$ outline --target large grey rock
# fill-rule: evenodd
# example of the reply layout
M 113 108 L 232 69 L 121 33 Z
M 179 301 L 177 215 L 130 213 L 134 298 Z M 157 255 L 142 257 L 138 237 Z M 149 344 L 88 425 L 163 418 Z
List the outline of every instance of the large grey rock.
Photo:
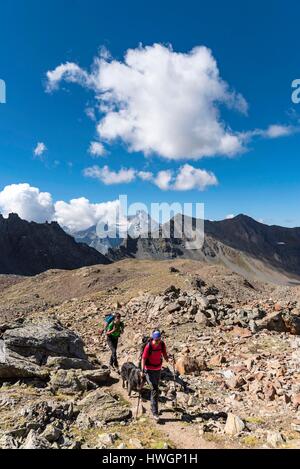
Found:
M 132 417 L 132 411 L 112 396 L 101 389 L 98 389 L 89 393 L 81 400 L 76 404 L 81 411 L 76 421 L 79 426 L 88 424 L 90 425 L 97 426 L 106 423 L 126 420 Z
M 228 413 L 228 414 L 224 430 L 226 434 L 233 436 L 237 435 L 244 430 L 245 426 L 244 422 L 242 421 L 240 417 L 231 413 Z
M 47 378 L 49 374 L 47 370 L 44 370 L 34 362 L 34 359 L 32 360 L 21 356 L 7 348 L 5 341 L 0 339 L 0 379 L 23 378 L 39 377 L 40 378 Z
M 56 426 L 52 424 L 48 424 L 45 429 L 41 435 L 44 438 L 51 443 L 55 442 L 56 441 L 61 437 L 62 433 L 61 429 Z
M 51 447 L 50 443 L 44 438 L 36 433 L 35 431 L 31 430 L 28 435 L 24 443 L 21 447 L 21 449 L 50 449 Z
M 46 363 L 47 367 L 53 368 L 68 369 L 92 370 L 93 368 L 92 364 L 87 360 L 86 359 L 82 359 L 66 357 L 48 357 L 47 361 Z
M 107 367 L 106 369 L 105 367 L 93 370 L 87 370 L 82 372 L 82 376 L 83 376 L 89 380 L 99 385 L 107 384 L 107 381 L 110 375 L 110 371 Z
M 93 367 L 89 365 L 82 340 L 77 334 L 62 326 L 59 322 L 46 318 L 38 321 L 28 320 L 18 324 L 12 324 L 10 328 L 6 326 L 0 338 L 0 379 L 28 378 L 32 377 L 45 378 L 49 377 L 49 371 L 43 367 L 47 362 L 59 364 L 59 359 L 64 367 L 72 366 L 87 369 Z
M 63 327 L 59 322 L 49 319 L 35 321 L 27 321 L 19 326 L 5 331 L 2 337 L 5 343 L 7 349 L 9 349 L 24 357 L 34 357 L 35 362 L 39 365 L 45 364 L 48 356 L 59 356 L 82 359 L 87 359 L 86 355 L 84 351 L 84 345 L 82 339 L 72 331 Z
M 55 392 L 59 391 L 67 394 L 71 394 L 79 392 L 83 392 L 92 389 L 96 389 L 96 384 L 91 381 L 84 376 L 83 375 L 81 370 L 65 370 L 61 369 L 51 373 L 51 376 L 49 384 L 50 388 Z
M 3 434 L 0 438 L 0 449 L 16 449 L 18 448 L 18 444 L 17 442 L 11 435 L 7 434 Z

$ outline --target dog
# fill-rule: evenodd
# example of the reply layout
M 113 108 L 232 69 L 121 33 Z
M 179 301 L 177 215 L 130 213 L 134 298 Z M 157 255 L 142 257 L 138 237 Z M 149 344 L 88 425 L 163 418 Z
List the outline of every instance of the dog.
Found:
M 142 389 L 144 385 L 144 380 L 142 376 L 141 370 L 137 367 L 131 362 L 127 362 L 122 365 L 121 369 L 121 373 L 122 383 L 123 388 L 127 388 L 129 398 L 131 396 L 131 392 L 134 391 L 140 392 Z

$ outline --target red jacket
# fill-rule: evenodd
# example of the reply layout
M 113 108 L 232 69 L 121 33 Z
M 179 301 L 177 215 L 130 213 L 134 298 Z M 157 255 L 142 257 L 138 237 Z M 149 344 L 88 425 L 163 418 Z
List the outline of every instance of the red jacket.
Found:
M 145 360 L 145 370 L 161 370 L 162 366 L 162 358 L 163 356 L 166 360 L 167 358 L 167 353 L 165 343 L 162 341 L 158 344 L 157 345 L 152 341 L 146 345 L 142 356 L 143 360 Z

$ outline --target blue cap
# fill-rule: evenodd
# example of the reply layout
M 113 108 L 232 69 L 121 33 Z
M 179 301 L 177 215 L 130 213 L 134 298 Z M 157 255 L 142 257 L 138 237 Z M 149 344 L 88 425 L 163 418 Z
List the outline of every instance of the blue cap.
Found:
M 158 331 L 154 331 L 152 334 L 152 339 L 156 340 L 157 339 L 161 338 L 161 333 Z

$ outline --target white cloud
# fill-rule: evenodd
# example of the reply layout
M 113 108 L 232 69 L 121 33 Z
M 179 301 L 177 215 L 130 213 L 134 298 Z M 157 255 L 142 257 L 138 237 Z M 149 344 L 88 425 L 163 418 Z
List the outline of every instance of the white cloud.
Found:
M 170 188 L 170 184 L 172 179 L 172 174 L 171 170 L 161 170 L 163 171 L 159 171 L 154 181 L 154 184 L 163 190 L 167 190 Z
M 21 184 L 14 184 L 6 186 L 0 193 L 0 212 L 6 217 L 12 212 L 17 213 L 20 217 L 29 221 L 44 222 L 47 220 L 50 221 L 53 217 L 54 213 L 54 209 L 51 194 L 47 192 L 40 192 L 39 188 L 33 187 L 26 183 Z
M 129 169 L 121 168 L 118 172 L 110 170 L 107 165 L 101 168 L 95 164 L 93 167 L 89 167 L 84 170 L 84 174 L 85 176 L 97 179 L 107 185 L 125 183 L 130 183 L 135 179 L 136 175 L 136 171 L 133 169 Z
M 179 168 L 179 170 L 175 176 L 171 170 L 164 171 L 160 171 L 155 178 L 154 182 L 160 189 L 165 190 L 175 190 L 179 191 L 194 190 L 196 189 L 201 191 L 205 190 L 209 186 L 218 184 L 216 176 L 212 173 L 205 170 L 199 169 L 192 166 L 187 163 Z
M 88 199 L 81 197 L 82 198 L 73 199 L 69 202 L 59 201 L 55 203 L 55 218 L 61 226 L 65 226 L 72 232 L 80 231 L 88 228 L 96 224 L 101 220 L 106 223 L 114 220 L 114 216 L 120 209 L 120 204 L 119 200 L 112 201 L 101 203 L 91 203 Z
M 38 142 L 36 146 L 33 151 L 35 157 L 42 159 L 43 155 L 47 150 L 47 149 L 46 145 L 42 142 Z
M 93 142 L 90 143 L 89 152 L 92 156 L 97 157 L 104 156 L 106 152 L 105 148 L 102 143 L 93 141 Z
M 104 116 L 97 126 L 100 140 L 110 142 L 120 139 L 127 144 L 129 151 L 140 151 L 145 154 L 154 153 L 170 159 L 197 159 L 218 154 L 231 156 L 244 150 L 242 138 L 225 124 L 220 117 L 219 105 L 223 104 L 231 109 L 235 109 L 243 113 L 247 113 L 247 104 L 244 98 L 230 89 L 227 83 L 221 79 L 216 62 L 210 50 L 204 46 L 196 47 L 187 53 L 177 53 L 169 46 L 156 45 L 131 49 L 126 52 L 123 62 L 110 59 L 109 55 L 101 53 L 94 61 L 91 73 L 86 72 L 74 63 L 62 64 L 52 71 L 47 72 L 47 90 L 51 91 L 57 88 L 61 80 L 73 82 L 93 89 Z
M 95 109 L 92 107 L 88 107 L 85 109 L 85 113 L 89 119 L 90 118 L 92 121 L 96 121 L 96 116 Z
M 138 171 L 131 168 L 127 169 L 122 167 L 119 171 L 111 171 L 107 165 L 101 168 L 96 165 L 89 167 L 84 170 L 84 176 L 97 179 L 107 185 L 123 183 L 129 183 L 138 178 L 152 183 L 162 190 L 174 190 L 183 191 L 197 189 L 203 191 L 209 186 L 218 184 L 216 176 L 211 172 L 196 168 L 188 164 L 185 164 L 179 168 L 178 172 L 174 174 L 173 170 L 165 170 L 159 171 L 155 176 L 152 172 L 144 171 Z
M 233 214 L 229 214 L 224 218 L 228 219 L 232 219 L 236 216 Z
M 153 178 L 153 173 L 148 171 L 139 171 L 138 173 L 138 177 L 145 181 L 151 181 Z
M 289 136 L 296 133 L 300 132 L 300 126 L 288 125 L 273 124 L 264 129 L 256 129 L 251 131 L 245 132 L 240 134 L 241 139 L 245 142 L 250 140 L 255 137 L 260 137 L 268 139 L 274 139 Z
M 84 71 L 77 65 L 73 63 L 67 62 L 64 64 L 62 64 L 54 69 L 53 71 L 48 71 L 46 74 L 47 79 L 46 88 L 46 92 L 51 92 L 57 89 L 61 80 L 63 79 L 66 81 L 80 84 L 83 86 L 87 86 L 91 85 L 90 77 L 89 74 Z
M 173 189 L 182 191 L 195 189 L 202 190 L 211 185 L 217 185 L 218 183 L 216 176 L 212 172 L 208 172 L 205 170 L 195 168 L 189 164 L 185 164 L 185 165 L 181 167 L 176 177 Z
M 53 202 L 51 194 L 47 192 L 41 192 L 39 188 L 33 187 L 26 183 L 21 184 L 14 184 L 6 186 L 0 193 L 0 212 L 5 218 L 11 213 L 16 213 L 23 219 L 40 223 L 56 220 L 61 226 L 66 227 L 73 232 L 86 229 L 102 220 L 106 223 L 113 222 L 116 212 L 121 215 L 120 202 L 117 200 L 99 203 L 92 203 L 84 197 L 73 199 L 68 202 L 62 201 Z
M 264 133 L 265 136 L 269 138 L 276 138 L 286 136 L 288 136 L 294 133 L 295 133 L 296 129 L 294 126 L 274 125 L 270 125 L 266 131 Z

